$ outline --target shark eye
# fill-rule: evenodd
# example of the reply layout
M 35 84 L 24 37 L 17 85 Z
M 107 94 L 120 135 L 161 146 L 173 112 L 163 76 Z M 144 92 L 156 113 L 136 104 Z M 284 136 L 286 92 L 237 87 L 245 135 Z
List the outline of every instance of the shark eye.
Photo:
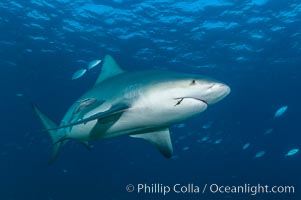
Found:
M 192 80 L 190 84 L 191 85 L 195 85 L 196 84 L 196 80 Z

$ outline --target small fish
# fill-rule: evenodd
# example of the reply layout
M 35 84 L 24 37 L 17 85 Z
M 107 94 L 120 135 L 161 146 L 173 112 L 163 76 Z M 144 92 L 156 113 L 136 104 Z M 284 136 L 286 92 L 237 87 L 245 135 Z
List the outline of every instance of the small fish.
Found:
M 90 104 L 95 102 L 97 99 L 93 98 L 88 98 L 80 100 L 76 101 L 81 104 L 79 105 L 90 105 Z
M 91 105 L 97 101 L 97 99 L 93 98 L 89 98 L 85 99 L 78 101 L 79 105 L 78 106 L 74 111 L 74 115 L 75 114 L 81 111 L 85 108 Z
M 274 131 L 272 130 L 274 129 L 270 128 L 266 130 L 264 134 L 267 135 L 272 133 Z
M 247 149 L 250 145 L 250 143 L 245 143 L 247 144 L 244 144 L 242 148 L 243 150 Z
M 211 128 L 211 127 L 213 123 L 213 121 L 210 121 L 208 122 L 202 126 L 203 129 L 207 129 Z
M 95 61 L 91 61 L 88 65 L 88 70 L 90 70 L 98 65 L 101 61 L 102 60 L 93 60 Z
M 263 156 L 266 152 L 264 151 L 259 151 L 255 156 L 255 158 L 259 158 Z
M 287 111 L 288 107 L 289 106 L 283 106 L 277 110 L 274 115 L 274 118 L 276 118 L 281 116 Z
M 179 156 L 178 155 L 174 155 L 174 157 L 173 155 L 171 159 L 175 160 L 179 159 Z
M 202 138 L 201 141 L 208 141 L 210 139 L 208 138 L 210 137 L 206 136 Z
M 187 146 L 185 147 L 181 150 L 185 151 L 189 150 L 189 147 Z
M 16 96 L 18 97 L 22 97 L 25 96 L 21 93 L 17 93 Z
M 220 144 L 222 141 L 222 139 L 218 139 L 213 143 L 218 144 Z
M 294 155 L 299 152 L 299 149 L 297 148 L 293 149 L 292 149 L 289 151 L 288 152 L 285 156 L 288 157 L 286 156 L 290 156 Z
M 186 136 L 181 136 L 180 135 L 179 140 L 182 140 L 186 138 Z
M 73 74 L 72 79 L 73 80 L 77 79 L 83 76 L 87 71 L 86 69 L 81 69 L 77 71 Z
M 183 128 L 187 125 L 183 123 L 179 124 L 178 123 L 177 128 Z

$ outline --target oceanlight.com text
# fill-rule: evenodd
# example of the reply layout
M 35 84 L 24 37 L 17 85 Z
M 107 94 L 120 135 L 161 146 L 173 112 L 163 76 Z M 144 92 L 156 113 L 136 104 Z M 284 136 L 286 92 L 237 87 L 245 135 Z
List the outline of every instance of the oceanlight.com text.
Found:
M 295 194 L 295 187 L 287 185 L 285 186 L 274 186 L 261 184 L 253 185 L 249 184 L 235 185 L 230 185 L 208 184 L 193 184 L 195 183 L 181 184 L 177 183 L 172 185 L 170 185 L 159 183 L 147 184 L 149 183 L 141 183 L 134 185 L 129 183 L 126 187 L 126 191 L 131 193 L 134 192 L 138 194 L 150 194 L 167 195 L 171 193 L 180 194 L 241 194 L 250 195 L 254 196 L 260 194 Z
M 224 194 L 222 193 L 229 194 L 236 194 L 234 193 L 241 194 L 249 194 L 255 196 L 253 195 L 262 194 L 294 194 L 295 192 L 295 187 L 293 186 L 275 186 L 263 185 L 259 184 L 255 185 L 246 184 L 238 186 L 227 186 L 215 184 L 211 184 L 209 187 L 209 191 L 212 193 L 217 193 Z

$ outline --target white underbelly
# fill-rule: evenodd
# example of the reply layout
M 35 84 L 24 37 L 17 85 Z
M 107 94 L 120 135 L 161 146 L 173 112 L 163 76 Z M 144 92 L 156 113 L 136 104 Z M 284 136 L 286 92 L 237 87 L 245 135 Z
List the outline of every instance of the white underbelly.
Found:
M 133 133 L 134 133 L 152 128 L 152 129 L 158 127 L 162 126 L 162 120 L 156 119 L 153 118 L 150 113 L 148 114 L 144 112 L 141 110 L 135 110 L 135 112 L 131 111 L 126 112 L 114 123 L 104 132 L 99 134 L 101 135 L 100 139 L 103 138 L 108 138 L 117 136 L 126 135 Z

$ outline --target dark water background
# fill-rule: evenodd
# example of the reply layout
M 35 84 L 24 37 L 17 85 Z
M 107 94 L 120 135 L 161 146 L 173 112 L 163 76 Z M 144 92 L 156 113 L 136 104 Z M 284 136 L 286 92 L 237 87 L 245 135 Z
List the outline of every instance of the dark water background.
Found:
M 0 159 L 0 199 L 6 200 L 129 199 L 297 199 L 300 194 L 300 152 L 291 157 L 283 156 L 291 149 L 301 147 L 300 127 L 301 55 L 301 1 L 295 0 L 211 1 L 186 1 L 148 0 L 144 1 L 118 0 L 74 0 L 17 1 L 0 0 L 0 77 L 1 93 L 0 106 L 1 114 Z M 142 141 L 122 137 L 106 141 L 93 142 L 93 151 L 89 152 L 79 144 L 71 142 L 64 147 L 58 161 L 52 166 L 47 166 L 51 144 L 46 135 L 36 131 L 43 128 L 31 109 L 28 100 L 35 101 L 54 121 L 59 122 L 68 108 L 82 93 L 91 88 L 101 70 L 99 66 L 85 74 L 82 78 L 71 81 L 72 74 L 92 60 L 102 58 L 106 54 L 112 54 L 125 70 L 163 69 L 200 74 L 216 78 L 230 85 L 232 92 L 226 99 L 208 109 L 205 113 L 185 122 L 182 128 L 175 126 L 171 128 L 175 157 L 171 159 L 165 159 L 150 145 Z M 187 194 L 183 195 L 169 194 L 165 196 L 158 194 L 153 195 L 129 193 L 125 192 L 125 186 L 130 183 L 135 185 L 139 183 L 159 183 L 167 185 L 194 183 L 201 186 L 205 184 L 238 185 L 244 184 L 295 185 L 295 194 L 266 194 L 257 196 L 233 194 Z M 283 105 L 289 106 L 287 112 L 277 119 L 273 119 L 274 112 Z M 267 152 L 263 157 L 255 159 L 255 154 L 263 150 Z M 242 146 L 249 141 L 250 145 L 248 149 L 242 151 Z M 209 123 L 213 123 L 208 130 L 202 127 Z M 274 129 L 271 134 L 263 134 L 270 128 Z M 208 135 L 208 141 L 200 141 Z M 221 138 L 220 144 L 214 143 Z

